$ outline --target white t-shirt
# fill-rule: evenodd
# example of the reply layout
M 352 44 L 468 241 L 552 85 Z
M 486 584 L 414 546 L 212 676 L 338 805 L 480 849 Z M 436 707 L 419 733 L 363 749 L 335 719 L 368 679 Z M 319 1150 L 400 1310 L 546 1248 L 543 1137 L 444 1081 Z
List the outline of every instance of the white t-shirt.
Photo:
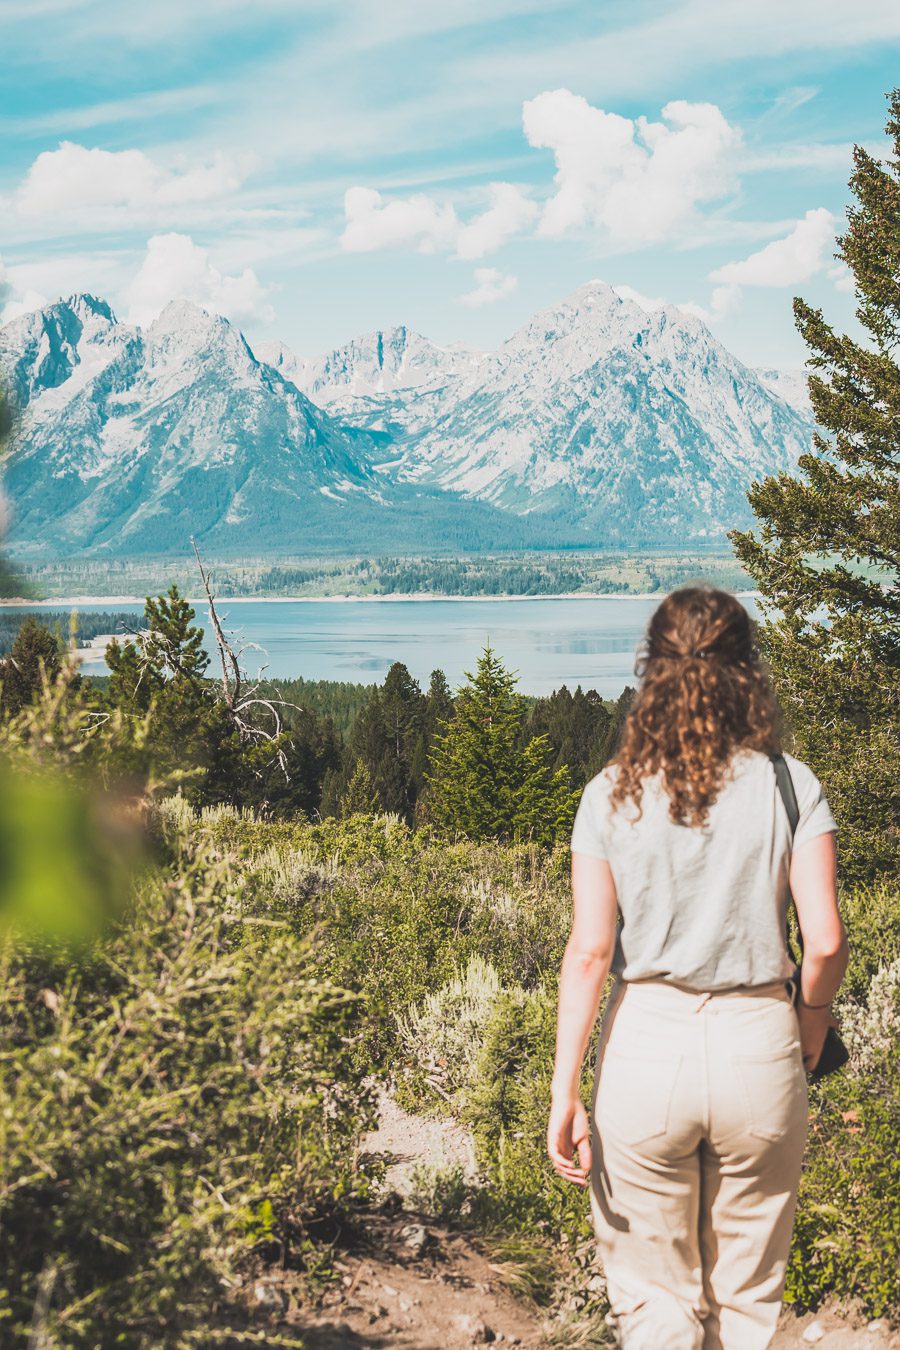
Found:
M 608 861 L 616 884 L 620 916 L 612 970 L 626 980 L 661 978 L 704 990 L 763 984 L 787 977 L 794 970 L 785 943 L 785 923 L 789 897 L 789 870 L 792 845 L 789 823 L 769 756 L 757 751 L 739 750 L 702 828 L 676 824 L 669 815 L 669 800 L 659 774 L 645 778 L 640 820 L 633 800 L 612 811 L 607 798 L 618 768 L 607 765 L 584 789 L 572 831 L 571 850 Z M 837 828 L 819 781 L 806 764 L 786 754 L 800 815 L 792 847 Z

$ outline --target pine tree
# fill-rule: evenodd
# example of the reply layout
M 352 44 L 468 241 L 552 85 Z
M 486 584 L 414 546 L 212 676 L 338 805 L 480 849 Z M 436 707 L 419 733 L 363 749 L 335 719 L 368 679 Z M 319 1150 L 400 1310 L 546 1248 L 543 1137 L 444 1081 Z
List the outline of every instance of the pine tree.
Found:
M 10 718 L 32 701 L 41 688 L 43 678 L 53 681 L 60 667 L 61 644 L 59 639 L 47 626 L 31 615 L 27 615 L 22 621 L 9 655 L 0 662 L 0 712 Z
M 856 145 L 850 186 L 858 201 L 848 212 L 848 229 L 837 241 L 837 255 L 852 271 L 863 342 L 835 333 L 821 311 L 796 298 L 795 321 L 811 352 L 809 390 L 818 426 L 813 451 L 800 457 L 798 475 L 783 473 L 754 484 L 748 496 L 760 526 L 759 533 L 733 531 L 730 536 L 737 555 L 762 592 L 761 645 L 770 664 L 793 735 L 793 747 L 821 776 L 838 821 L 842 870 L 849 878 L 894 870 L 900 860 L 898 747 L 900 732 L 900 487 L 897 476 L 900 434 L 900 88 L 891 95 L 887 133 L 893 140 L 893 154 L 883 163 Z
M 224 704 L 218 701 L 205 675 L 210 660 L 203 649 L 203 630 L 194 624 L 195 612 L 173 584 L 166 595 L 145 602 L 145 634 L 142 641 L 110 642 L 105 653 L 110 672 L 107 693 L 109 703 L 130 716 L 150 718 L 143 748 L 135 764 L 126 766 L 132 773 L 175 784 L 182 780 L 189 795 L 203 804 L 240 800 L 243 771 L 239 738 Z
M 365 762 L 361 759 L 356 761 L 348 786 L 341 796 L 339 806 L 339 815 L 344 818 L 357 814 L 370 814 L 376 812 L 379 808 L 378 796 L 372 776 Z
M 453 710 L 453 698 L 444 672 L 438 668 L 432 672 L 428 691 L 425 697 L 420 730 L 411 760 L 411 775 L 416 804 L 415 817 L 419 819 L 427 819 L 429 790 L 428 767 L 435 740 L 442 730 L 445 723 L 450 720 Z
M 608 757 L 606 751 L 613 719 L 609 707 L 594 689 L 584 691 L 579 684 L 573 695 L 565 685 L 546 697 L 538 699 L 532 709 L 528 724 L 529 734 L 545 734 L 554 751 L 553 764 L 555 768 L 567 765 L 572 775 L 573 785 L 582 785 L 602 768 Z
M 526 713 L 522 698 L 515 692 L 516 680 L 488 645 L 480 658 L 475 675 L 467 674 L 468 684 L 459 691 L 450 720 L 435 741 L 428 775 L 430 820 L 441 829 L 480 840 L 493 837 L 535 840 L 549 844 L 571 824 L 576 798 L 569 785 L 566 767 L 554 771 L 550 764 L 551 748 L 545 736 L 533 737 L 522 746 Z
M 315 817 L 320 814 L 324 782 L 329 773 L 340 767 L 340 742 L 330 717 L 321 718 L 310 710 L 302 709 L 285 716 L 286 728 L 275 740 L 260 740 L 243 746 L 242 755 L 244 773 L 240 798 L 241 804 L 276 818 Z M 284 756 L 284 767 L 279 763 L 276 752 Z
M 329 784 L 328 802 L 343 800 L 359 761 L 366 766 L 375 793 L 376 809 L 400 814 L 407 820 L 412 820 L 419 786 L 415 761 L 426 708 L 426 698 L 404 664 L 396 662 L 390 668 L 383 685 L 374 690 L 355 720 L 349 737 L 342 780 L 335 790 L 335 784 Z
M 598 753 L 599 766 L 606 764 L 616 751 L 623 731 L 625 722 L 633 704 L 636 694 L 635 688 L 631 686 L 626 686 L 621 693 L 613 706 L 610 722 Z
M 437 668 L 431 674 L 428 692 L 426 696 L 426 704 L 424 720 L 424 728 L 426 739 L 430 741 L 445 722 L 449 720 L 453 710 L 453 698 L 444 672 Z

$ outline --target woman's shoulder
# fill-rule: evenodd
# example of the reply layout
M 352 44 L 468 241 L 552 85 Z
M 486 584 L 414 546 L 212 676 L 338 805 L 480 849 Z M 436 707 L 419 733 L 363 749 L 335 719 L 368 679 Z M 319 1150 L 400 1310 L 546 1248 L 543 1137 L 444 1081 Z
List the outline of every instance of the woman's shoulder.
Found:
M 594 798 L 606 797 L 612 787 L 618 772 L 618 767 L 613 761 L 606 765 L 585 784 L 584 793 Z
M 759 772 L 774 772 L 772 765 L 773 756 L 766 751 L 744 746 L 739 748 L 734 752 L 733 761 L 736 764 L 742 763 Z M 812 780 L 818 781 L 812 769 L 802 760 L 793 755 L 783 751 L 782 756 L 796 785 L 803 784 Z
M 824 795 L 822 785 L 814 770 L 804 761 L 790 753 L 782 752 L 783 758 L 789 771 L 794 790 L 801 813 L 821 799 Z M 774 769 L 771 763 L 772 756 L 763 751 L 751 749 L 745 747 L 735 755 L 735 763 L 742 762 L 750 772 L 769 775 L 774 778 Z
M 823 795 L 823 787 L 818 777 L 814 771 L 805 761 L 785 752 L 783 756 L 790 772 L 798 802 L 802 810 L 805 804 L 816 800 Z

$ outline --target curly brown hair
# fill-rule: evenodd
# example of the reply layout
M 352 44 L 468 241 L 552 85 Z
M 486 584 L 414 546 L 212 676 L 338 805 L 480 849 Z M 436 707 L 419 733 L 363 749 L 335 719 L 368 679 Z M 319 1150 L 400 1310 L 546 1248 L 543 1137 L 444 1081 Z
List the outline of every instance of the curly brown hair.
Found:
M 745 747 L 771 754 L 781 750 L 782 718 L 773 687 L 756 645 L 755 626 L 746 609 L 732 594 L 709 586 L 686 586 L 671 592 L 652 614 L 635 670 L 641 682 L 612 762 L 618 769 L 609 799 L 614 810 L 630 798 L 636 803 L 640 817 L 644 777 L 660 772 L 670 801 L 669 816 L 681 825 L 702 825 L 723 782 L 734 752 Z

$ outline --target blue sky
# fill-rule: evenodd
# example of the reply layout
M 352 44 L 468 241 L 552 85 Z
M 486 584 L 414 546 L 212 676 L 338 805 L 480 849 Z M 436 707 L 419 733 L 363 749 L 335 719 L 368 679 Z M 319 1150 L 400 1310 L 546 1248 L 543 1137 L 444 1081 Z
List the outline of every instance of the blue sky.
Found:
M 847 203 L 853 141 L 884 154 L 885 92 L 900 81 L 900 4 L 891 0 L 605 0 L 559 4 L 542 0 L 240 0 L 5 0 L 0 10 L 0 301 L 5 319 L 57 295 L 88 289 L 109 299 L 121 317 L 145 323 L 174 295 L 187 295 L 238 321 L 252 341 L 279 339 L 307 356 L 375 327 L 406 323 L 438 341 L 494 347 L 533 313 L 595 277 L 649 298 L 693 306 L 732 350 L 752 364 L 797 366 L 805 354 L 791 320 L 790 297 L 802 293 L 842 327 L 852 324 L 853 297 L 832 248 Z

